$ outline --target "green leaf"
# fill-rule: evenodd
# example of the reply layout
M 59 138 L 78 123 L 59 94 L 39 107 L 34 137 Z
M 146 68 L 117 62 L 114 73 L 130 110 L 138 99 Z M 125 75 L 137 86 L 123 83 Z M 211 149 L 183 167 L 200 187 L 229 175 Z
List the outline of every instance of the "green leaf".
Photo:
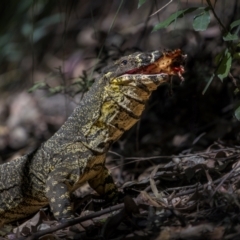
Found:
M 145 0 L 139 0 L 138 3 L 138 8 L 139 8 L 147 1 Z
M 204 11 L 194 17 L 193 23 L 193 27 L 195 31 L 202 31 L 206 30 L 210 22 L 210 14 L 208 9 Z
M 202 93 L 203 96 L 205 94 L 213 79 L 215 75 L 213 73 L 209 80 Z
M 226 49 L 224 54 L 222 58 L 219 66 L 216 72 L 216 75 L 221 79 L 219 80 L 223 80 L 226 77 L 228 76 L 231 66 L 232 62 L 232 58 L 231 53 L 227 50 L 229 49 Z
M 231 30 L 235 27 L 240 25 L 240 19 L 238 20 L 237 20 L 233 22 L 230 24 L 230 28 Z
M 228 76 L 231 66 L 232 62 L 232 58 L 231 54 L 227 48 L 225 51 L 218 54 L 216 56 L 214 60 L 214 63 L 219 65 L 217 69 L 215 74 L 212 74 L 212 75 L 209 80 L 207 84 L 202 93 L 204 95 L 208 88 L 214 78 L 214 76 L 218 76 L 218 79 L 219 77 L 221 81 L 226 77 Z
M 235 110 L 234 114 L 238 121 L 240 121 L 240 106 Z
M 64 90 L 64 86 L 58 86 L 50 88 L 49 87 L 49 92 L 52 94 L 54 94 L 62 92 Z
M 153 32 L 163 28 L 166 28 L 167 27 L 176 20 L 176 19 L 181 18 L 186 14 L 190 13 L 198 9 L 202 9 L 202 6 L 201 8 L 193 7 L 192 8 L 188 8 L 183 10 L 178 11 L 174 13 L 164 21 L 159 23 L 156 25 L 154 27 L 152 31 Z
M 224 53 L 225 52 L 221 52 L 217 54 L 214 58 L 214 64 L 217 65 L 218 65 L 218 64 L 220 61 Z
M 39 82 L 35 83 L 29 90 L 28 88 L 28 92 L 30 92 L 30 93 L 38 89 L 42 89 L 46 87 L 48 85 L 44 82 Z
M 223 36 L 223 40 L 225 41 L 229 41 L 238 40 L 238 36 L 239 35 L 235 34 L 234 35 L 229 32 Z

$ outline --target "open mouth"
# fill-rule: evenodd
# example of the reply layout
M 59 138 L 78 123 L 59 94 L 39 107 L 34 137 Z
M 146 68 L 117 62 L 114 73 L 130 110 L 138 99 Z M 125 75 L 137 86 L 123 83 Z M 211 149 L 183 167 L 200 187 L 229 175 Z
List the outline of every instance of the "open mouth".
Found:
M 182 75 L 185 71 L 184 67 L 183 65 L 187 56 L 188 55 L 184 55 L 180 49 L 175 49 L 177 50 L 169 51 L 165 51 L 159 59 L 147 66 L 141 67 L 137 69 L 135 69 L 131 70 L 125 73 L 130 74 L 149 74 L 147 75 L 155 74 L 159 74 L 164 73 L 170 75 L 177 75 L 183 81 L 184 79 Z

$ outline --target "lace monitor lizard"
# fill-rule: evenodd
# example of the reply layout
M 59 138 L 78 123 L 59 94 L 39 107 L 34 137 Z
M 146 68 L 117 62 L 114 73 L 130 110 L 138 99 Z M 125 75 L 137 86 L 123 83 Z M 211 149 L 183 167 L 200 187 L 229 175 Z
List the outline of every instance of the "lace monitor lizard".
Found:
M 182 54 L 180 49 L 172 51 L 155 51 L 147 53 L 135 53 L 121 58 L 103 70 L 102 76 L 96 81 L 64 124 L 51 138 L 44 143 L 33 153 L 4 164 L 0 165 L 0 225 L 21 219 L 35 212 L 41 208 L 49 204 L 54 215 L 57 219 L 70 218 L 73 214 L 70 200 L 70 194 L 88 180 L 89 185 L 99 194 L 110 199 L 117 195 L 117 189 L 109 172 L 105 166 L 105 157 L 112 143 L 119 139 L 122 134 L 133 126 L 140 118 L 146 103 L 152 92 L 161 84 L 168 82 L 170 75 L 181 75 L 184 71 L 182 64 L 186 56 Z

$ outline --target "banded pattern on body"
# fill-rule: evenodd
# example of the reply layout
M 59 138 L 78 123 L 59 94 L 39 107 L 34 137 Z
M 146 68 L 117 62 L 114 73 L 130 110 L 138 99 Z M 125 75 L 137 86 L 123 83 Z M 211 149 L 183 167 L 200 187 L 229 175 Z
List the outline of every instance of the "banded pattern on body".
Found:
M 89 182 L 90 186 L 101 195 L 110 199 L 117 195 L 117 188 L 105 165 L 105 157 L 112 143 L 120 138 L 122 134 L 134 125 L 140 118 L 146 103 L 152 92 L 160 85 L 168 82 L 169 74 L 181 74 L 183 70 L 182 64 L 185 58 L 179 49 L 172 52 L 163 53 L 159 51 L 147 53 L 137 53 L 123 57 L 104 70 L 101 78 L 95 82 L 73 113 L 59 130 L 34 153 L 5 164 L 0 165 L 0 225 L 20 219 L 34 213 L 40 208 L 49 204 L 56 218 L 68 218 L 73 216 L 70 194 L 85 182 Z

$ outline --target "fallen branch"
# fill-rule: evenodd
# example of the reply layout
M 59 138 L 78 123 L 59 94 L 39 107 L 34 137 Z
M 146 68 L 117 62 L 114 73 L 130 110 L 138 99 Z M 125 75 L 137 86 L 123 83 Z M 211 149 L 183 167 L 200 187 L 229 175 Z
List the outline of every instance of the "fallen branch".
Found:
M 124 204 L 123 203 L 112 207 L 110 207 L 101 211 L 96 212 L 83 217 L 79 217 L 71 220 L 69 220 L 56 226 L 52 227 L 49 229 L 44 230 L 31 234 L 31 236 L 25 237 L 21 237 L 17 239 L 20 240 L 33 240 L 43 236 L 65 228 L 87 220 L 95 218 L 100 216 L 104 214 L 110 213 L 110 212 L 122 209 L 124 206 Z

